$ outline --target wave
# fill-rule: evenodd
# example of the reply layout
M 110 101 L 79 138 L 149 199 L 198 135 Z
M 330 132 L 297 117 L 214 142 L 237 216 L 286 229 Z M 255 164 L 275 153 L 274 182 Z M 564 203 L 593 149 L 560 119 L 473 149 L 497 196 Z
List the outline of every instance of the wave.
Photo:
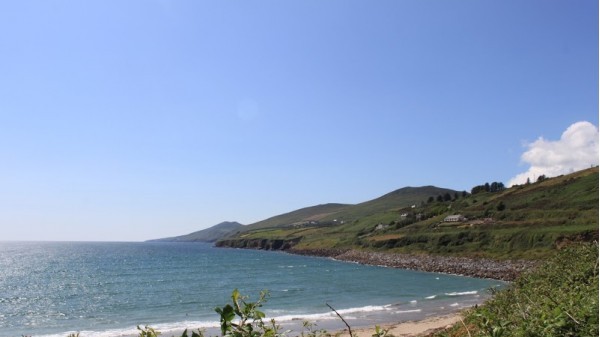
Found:
M 352 320 L 359 319 L 364 316 L 363 314 L 380 312 L 397 315 L 420 313 L 429 309 L 416 307 L 418 300 L 412 300 L 407 303 L 402 304 L 372 305 L 337 310 L 337 312 L 347 320 Z M 305 321 L 314 322 L 318 322 L 340 320 L 335 312 L 329 311 L 318 313 L 295 312 L 286 310 L 266 310 L 267 317 L 265 321 L 272 319 L 282 324 L 294 324 Z M 192 330 L 201 329 L 215 332 L 206 334 L 208 336 L 219 335 L 220 322 L 216 321 L 185 321 L 157 324 L 151 324 L 152 328 L 161 332 L 162 335 L 167 336 L 178 335 L 185 329 Z M 80 335 L 87 337 L 128 337 L 140 335 L 135 325 L 131 327 L 118 329 L 111 329 L 103 331 L 79 331 Z M 36 336 L 37 337 L 65 337 L 72 333 L 77 333 L 78 331 L 66 331 L 61 333 Z M 454 296 L 473 295 L 479 293 L 476 291 L 467 291 L 463 292 L 457 292 L 445 293 L 446 296 Z M 452 307 L 456 307 L 460 305 L 457 301 L 447 306 Z M 438 295 L 433 295 L 424 298 L 431 299 L 438 297 Z
M 274 319 L 279 323 L 290 323 L 300 321 L 319 321 L 338 320 L 339 318 L 335 312 L 331 311 L 310 314 L 304 313 L 293 313 L 283 310 L 275 310 L 267 313 L 266 321 Z M 182 321 L 171 323 L 153 324 L 149 325 L 163 335 L 169 335 L 178 334 L 185 329 L 191 330 L 202 329 L 218 329 L 221 324 L 217 321 Z M 118 329 L 112 329 L 101 331 L 86 330 L 78 331 L 66 331 L 61 333 L 40 335 L 36 337 L 63 337 L 79 332 L 81 336 L 90 337 L 127 337 L 139 335 L 139 331 L 135 325 L 131 327 Z M 336 310 L 338 313 L 348 320 L 358 319 L 362 313 L 383 312 L 403 313 L 420 312 L 422 309 L 399 311 L 395 311 L 393 305 L 390 304 L 386 305 L 373 305 Z
M 434 295 L 430 296 L 424 298 L 426 299 L 434 299 L 438 296 L 437 295 Z
M 478 291 L 466 291 L 464 292 L 457 292 L 445 293 L 446 296 L 461 296 L 470 295 L 474 295 L 478 293 Z
M 217 321 L 183 321 L 181 322 L 155 324 L 149 325 L 154 329 L 161 332 L 162 335 L 169 335 L 176 332 L 181 332 L 185 329 L 192 330 L 200 329 L 219 328 L 221 324 Z M 126 337 L 139 335 L 139 331 L 136 326 L 132 327 L 119 329 L 112 329 L 101 331 L 86 330 L 76 331 L 69 331 L 53 334 L 38 335 L 37 337 L 64 337 L 70 334 L 80 334 L 80 336 L 93 337 Z M 142 327 L 145 325 L 140 325 L 138 326 Z
M 285 322 L 303 320 L 316 321 L 320 320 L 324 320 L 339 319 L 335 312 L 331 311 L 327 311 L 329 312 L 309 314 L 302 313 L 292 314 L 288 314 L 272 317 L 274 319 L 278 322 Z M 352 314 L 363 313 L 375 312 L 380 311 L 389 311 L 393 309 L 391 305 L 376 306 L 370 305 L 372 306 L 367 306 L 344 309 L 336 310 L 340 315 L 344 315 L 345 319 L 353 319 Z
M 411 310 L 403 310 L 393 312 L 396 314 L 411 313 L 415 313 L 420 312 L 423 310 L 421 309 L 415 309 Z

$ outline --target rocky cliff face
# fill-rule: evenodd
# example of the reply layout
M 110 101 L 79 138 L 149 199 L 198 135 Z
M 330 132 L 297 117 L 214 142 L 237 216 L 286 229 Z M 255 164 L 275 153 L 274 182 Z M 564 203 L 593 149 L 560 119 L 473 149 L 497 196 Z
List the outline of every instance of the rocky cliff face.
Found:
M 287 240 L 281 239 L 229 239 L 217 241 L 214 246 L 218 247 L 240 248 L 247 249 L 272 250 L 289 250 L 300 241 L 300 237 L 296 239 L 291 239 Z

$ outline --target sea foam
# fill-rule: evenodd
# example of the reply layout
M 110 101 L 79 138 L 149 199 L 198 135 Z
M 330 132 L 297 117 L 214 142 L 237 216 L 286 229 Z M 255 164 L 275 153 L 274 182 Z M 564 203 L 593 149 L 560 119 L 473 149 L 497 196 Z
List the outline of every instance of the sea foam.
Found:
M 466 291 L 464 292 L 457 292 L 445 293 L 446 296 L 461 296 L 470 295 L 474 295 L 478 293 L 478 291 Z

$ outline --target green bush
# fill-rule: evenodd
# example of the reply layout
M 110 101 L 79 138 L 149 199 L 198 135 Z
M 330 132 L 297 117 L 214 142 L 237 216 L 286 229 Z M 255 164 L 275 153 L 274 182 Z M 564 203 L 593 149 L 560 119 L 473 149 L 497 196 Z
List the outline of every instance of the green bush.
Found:
M 467 320 L 480 328 L 473 336 L 534 336 L 538 337 L 553 336 L 599 336 L 598 309 L 598 243 L 571 246 L 564 249 L 536 271 L 524 274 L 507 289 L 497 292 L 486 304 L 475 309 L 468 315 Z
M 269 324 L 264 322 L 265 314 L 259 310 L 268 295 L 266 291 L 261 292 L 259 298 L 256 302 L 247 302 L 247 297 L 241 295 L 236 288 L 231 295 L 233 306 L 228 304 L 221 308 L 214 309 L 220 316 L 221 330 L 222 336 L 227 337 L 276 337 L 283 336 L 279 327 L 273 319 Z M 238 322 L 234 322 L 237 316 Z

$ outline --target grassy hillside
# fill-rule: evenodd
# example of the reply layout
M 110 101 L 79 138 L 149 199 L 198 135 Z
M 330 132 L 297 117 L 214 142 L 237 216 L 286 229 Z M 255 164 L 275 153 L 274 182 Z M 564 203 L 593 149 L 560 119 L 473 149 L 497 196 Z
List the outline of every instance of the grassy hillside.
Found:
M 414 213 L 421 213 L 426 220 L 413 222 L 397 223 L 385 230 L 368 232 L 357 240 L 357 244 L 364 248 L 387 249 L 402 252 L 415 252 L 480 256 L 499 258 L 533 258 L 546 256 L 557 247 L 570 241 L 589 241 L 598 238 L 598 167 L 527 185 L 518 186 L 495 193 L 483 192 L 452 201 L 430 203 L 416 209 Z M 460 214 L 466 217 L 468 221 L 452 223 L 443 222 L 444 218 L 452 214 Z
M 572 241 L 589 241 L 598 238 L 598 167 L 526 185 L 518 186 L 496 192 L 481 192 L 473 195 L 429 187 L 401 189 L 371 201 L 352 206 L 341 206 L 334 212 L 322 212 L 316 221 L 287 223 L 272 221 L 271 225 L 249 226 L 247 230 L 228 241 L 227 245 L 245 246 L 239 242 L 254 240 L 291 240 L 298 249 L 347 248 L 401 252 L 505 258 L 539 258 L 547 256 L 559 246 Z M 461 214 L 468 220 L 459 222 L 444 222 L 445 216 Z M 444 201 L 437 197 L 447 193 L 450 197 Z
M 148 240 L 151 242 L 214 242 L 228 235 L 233 232 L 237 231 L 243 228 L 243 225 L 237 222 L 223 222 L 209 228 L 191 233 L 190 234 L 173 237 L 153 240 Z
M 326 204 L 309 207 L 304 208 L 287 213 L 275 216 L 247 226 L 244 231 L 248 231 L 269 228 L 288 227 L 320 222 L 325 218 L 340 211 L 352 206 L 353 205 L 343 204 L 330 203 Z
M 316 247 L 327 247 L 327 248 L 352 245 L 355 239 L 356 233 L 373 224 L 388 223 L 398 218 L 400 210 L 420 203 L 430 197 L 449 195 L 460 195 L 458 191 L 430 186 L 423 187 L 407 187 L 396 190 L 378 198 L 355 205 L 339 204 L 326 204 L 306 208 L 273 217 L 257 223 L 249 225 L 232 237 L 228 238 L 228 245 L 240 247 L 239 243 L 233 243 L 237 240 L 288 240 L 300 243 L 303 248 L 311 247 L 311 243 L 316 240 Z
M 325 226 L 345 223 L 372 216 L 379 216 L 383 213 L 390 211 L 396 211 L 401 208 L 415 204 L 432 195 L 442 195 L 446 193 L 453 194 L 458 192 L 452 190 L 440 188 L 432 186 L 424 187 L 406 187 L 389 193 L 381 197 L 355 205 L 331 203 L 304 208 L 267 219 L 247 226 L 243 232 L 266 229 L 306 226 L 315 226 L 313 225 Z

